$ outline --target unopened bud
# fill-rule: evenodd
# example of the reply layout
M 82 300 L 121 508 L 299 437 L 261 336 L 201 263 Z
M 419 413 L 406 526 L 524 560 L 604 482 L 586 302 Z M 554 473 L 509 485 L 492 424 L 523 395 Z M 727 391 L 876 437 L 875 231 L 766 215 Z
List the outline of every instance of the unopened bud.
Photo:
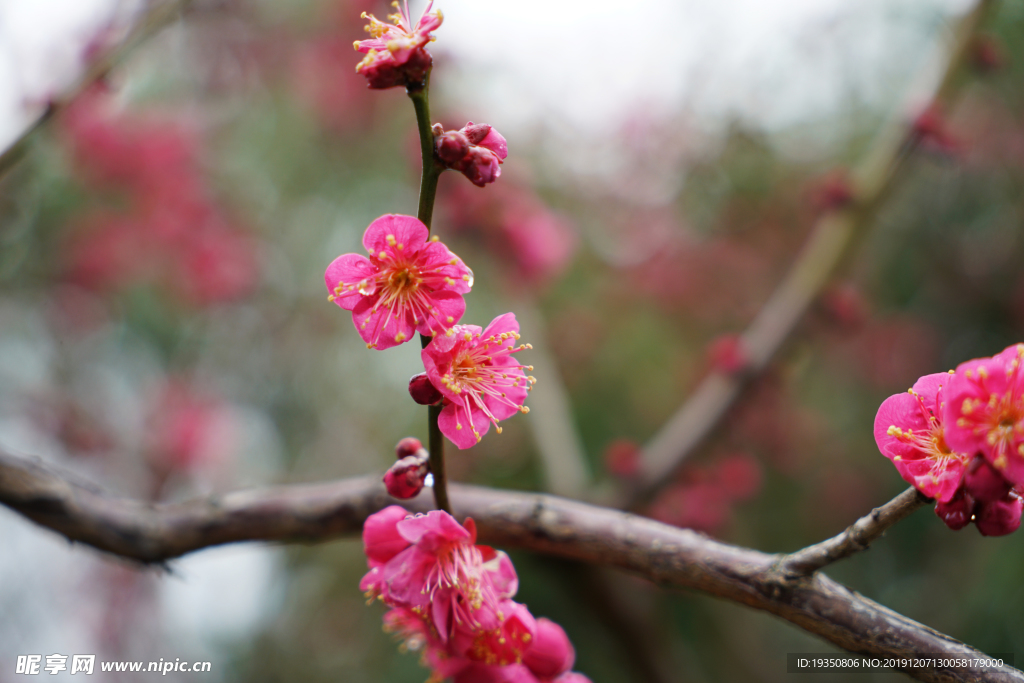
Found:
M 409 382 L 409 392 L 415 402 L 421 405 L 432 405 L 437 403 L 443 399 L 443 395 L 430 381 L 426 373 L 421 373 L 412 377 Z
M 426 477 L 429 471 L 429 460 L 426 452 L 421 449 L 421 453 L 404 457 L 396 462 L 384 475 L 383 481 L 390 496 L 400 499 L 408 499 L 418 495 L 424 486 Z
M 471 144 L 478 145 L 490 134 L 492 127 L 487 124 L 476 124 L 472 122 L 468 122 L 462 131 L 466 136 Z
M 499 158 L 499 163 L 508 157 L 507 140 L 492 127 L 486 124 L 474 124 L 470 122 L 463 130 L 471 144 L 487 149 L 494 153 Z
M 974 513 L 975 503 L 974 499 L 960 488 L 950 501 L 943 503 L 938 503 L 935 508 L 936 513 L 951 530 L 959 530 L 968 525 L 971 521 Z
M 980 533 L 986 536 L 1000 536 L 1009 534 L 1019 528 L 1021 521 L 1022 510 L 1024 510 L 1024 501 L 1014 493 L 1010 493 L 1000 500 L 980 504 L 976 516 L 975 523 Z
M 741 336 L 731 334 L 720 336 L 713 340 L 708 349 L 708 356 L 710 363 L 714 369 L 725 374 L 737 374 L 747 369 L 750 360 Z
M 470 141 L 466 135 L 459 131 L 449 131 L 442 134 L 437 138 L 436 145 L 436 150 L 438 157 L 448 164 L 455 164 L 463 160 L 469 152 L 470 145 Z
M 469 151 L 465 158 L 454 167 L 460 171 L 474 184 L 481 187 L 494 182 L 500 175 L 500 160 L 494 153 L 487 149 L 473 146 Z
M 575 651 L 564 630 L 556 623 L 546 618 L 538 618 L 536 622 L 536 635 L 532 644 L 523 656 L 523 663 L 538 677 L 545 680 L 556 678 L 571 668 L 575 660 Z
M 423 449 L 421 441 L 413 437 L 405 437 L 398 442 L 396 446 L 396 456 L 398 460 L 414 454 Z
M 963 484 L 965 490 L 979 502 L 986 503 L 997 501 L 1005 498 L 1013 486 L 1008 482 L 981 456 L 976 456 L 969 466 Z

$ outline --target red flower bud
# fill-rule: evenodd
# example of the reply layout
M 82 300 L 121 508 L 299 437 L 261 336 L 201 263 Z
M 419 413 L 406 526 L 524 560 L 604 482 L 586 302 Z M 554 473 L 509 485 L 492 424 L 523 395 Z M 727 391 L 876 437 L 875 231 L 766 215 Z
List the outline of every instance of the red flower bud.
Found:
M 413 437 L 407 437 L 400 440 L 396 446 L 396 456 L 399 460 L 408 456 L 416 454 L 419 451 L 423 449 L 421 441 Z
M 471 147 L 467 156 L 454 167 L 460 171 L 474 184 L 481 187 L 494 182 L 500 175 L 500 159 L 492 152 L 482 147 Z
M 998 501 L 1004 499 L 1013 487 L 981 456 L 976 456 L 968 468 L 963 485 L 966 491 L 978 501 L 984 503 Z
M 435 136 L 435 150 L 438 158 L 449 168 L 460 171 L 472 182 L 480 187 L 493 182 L 500 176 L 500 165 L 507 156 L 508 152 L 506 140 L 491 125 L 468 122 L 461 130 L 444 132 L 439 123 L 432 128 Z
M 708 357 L 713 369 L 726 374 L 735 374 L 744 371 L 749 364 L 749 357 L 741 337 L 732 334 L 720 336 L 713 340 L 708 349 Z
M 523 656 L 523 663 L 538 677 L 542 679 L 554 679 L 570 669 L 575 661 L 575 651 L 564 630 L 556 623 L 546 618 L 538 618 L 536 622 L 536 634 L 532 644 Z
M 978 504 L 980 509 L 976 513 L 975 523 L 981 535 L 990 536 L 1002 536 L 1013 532 L 1020 526 L 1022 511 L 1024 507 L 1024 501 L 1015 494 L 1011 493 L 1000 500 Z
M 938 503 L 935 508 L 936 513 L 951 530 L 959 530 L 968 525 L 974 513 L 975 503 L 974 499 L 961 488 L 954 495 L 952 499 L 945 503 Z
M 470 141 L 466 135 L 459 131 L 449 131 L 439 136 L 436 141 L 436 147 L 437 155 L 445 162 L 449 164 L 454 164 L 459 162 L 468 154 L 470 146 Z
M 409 384 L 409 392 L 415 402 L 422 405 L 432 405 L 437 403 L 442 400 L 443 396 L 440 391 L 435 388 L 428 378 L 426 373 L 420 373 L 411 378 Z
M 487 124 L 477 124 L 470 122 L 463 129 L 464 132 L 469 142 L 474 145 L 478 145 L 490 134 L 492 127 Z
M 423 489 L 426 477 L 429 471 L 427 451 L 422 451 L 422 453 L 405 457 L 399 460 L 385 473 L 383 480 L 388 493 L 395 498 L 406 499 L 414 497 Z

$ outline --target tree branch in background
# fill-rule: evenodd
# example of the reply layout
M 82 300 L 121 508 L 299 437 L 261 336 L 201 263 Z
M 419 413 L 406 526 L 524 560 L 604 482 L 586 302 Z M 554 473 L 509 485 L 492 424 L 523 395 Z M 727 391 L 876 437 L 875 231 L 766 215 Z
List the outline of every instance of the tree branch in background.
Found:
M 891 191 L 910 151 L 916 146 L 917 136 L 901 110 L 900 117 L 882 131 L 862 163 L 850 176 L 852 201 L 846 206 L 828 211 L 815 223 L 808 241 L 788 274 L 741 337 L 748 362 L 742 373 L 730 374 L 716 371 L 709 375 L 645 447 L 637 485 L 621 506 L 635 509 L 651 499 L 662 487 L 673 480 L 673 475 L 701 443 L 708 438 L 736 401 L 749 381 L 764 370 L 807 312 L 835 271 Z M 934 91 L 933 102 L 949 98 L 960 66 L 967 60 L 971 40 L 993 1 L 980 0 L 959 24 L 942 79 Z
M 910 657 L 928 652 L 951 658 L 985 657 L 979 651 L 894 612 L 838 584 L 820 573 L 781 582 L 775 569 L 780 557 L 714 541 L 697 533 L 626 513 L 545 495 L 461 485 L 450 487 L 456 515 L 475 518 L 482 541 L 508 547 L 518 547 L 567 559 L 618 567 L 635 573 L 661 585 L 693 589 L 771 613 L 852 652 L 888 657 Z M 284 486 L 232 493 L 199 501 L 174 504 L 148 504 L 112 497 L 47 465 L 0 451 L 0 503 L 74 541 L 141 562 L 160 563 L 205 547 L 241 541 L 320 541 L 359 533 L 366 516 L 391 503 L 374 476 L 320 484 Z M 1024 673 L 1007 666 L 996 669 L 925 668 L 905 671 L 921 681 L 941 681 L 1024 682 Z M 429 493 L 409 502 L 410 509 L 424 511 L 433 508 Z
M 570 399 L 555 358 L 549 350 L 548 335 L 543 315 L 526 296 L 512 300 L 510 309 L 515 310 L 523 330 L 530 330 L 530 339 L 533 345 L 530 363 L 546 370 L 541 380 L 530 391 L 531 416 L 528 422 L 539 457 L 543 473 L 545 490 L 560 496 L 579 499 L 586 497 L 591 479 L 582 443 L 573 418 Z
M 46 107 L 35 121 L 24 130 L 17 140 L 0 153 L 0 177 L 23 157 L 28 149 L 32 136 L 57 114 L 68 106 L 95 82 L 105 76 L 132 51 L 162 29 L 181 17 L 194 0 L 151 0 L 136 18 L 133 26 L 127 35 L 117 46 L 103 52 L 92 63 L 85 65 L 85 70 L 72 87 L 65 92 L 51 98 Z

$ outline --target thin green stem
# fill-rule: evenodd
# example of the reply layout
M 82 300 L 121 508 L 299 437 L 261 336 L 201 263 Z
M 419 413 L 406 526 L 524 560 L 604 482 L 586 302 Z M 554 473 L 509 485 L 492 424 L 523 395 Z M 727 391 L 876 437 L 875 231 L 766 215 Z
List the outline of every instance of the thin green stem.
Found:
M 418 219 L 430 230 L 439 177 L 444 168 L 434 157 L 434 139 L 429 110 L 429 73 L 421 87 L 407 89 L 407 93 L 412 101 L 416 113 L 418 130 L 421 144 L 422 168 L 418 212 Z M 452 510 L 448 497 L 444 455 L 444 439 L 438 424 L 438 418 L 442 409 L 441 405 L 428 406 L 428 443 L 431 472 L 434 480 L 433 489 L 436 507 L 451 514 Z M 421 334 L 421 343 L 424 348 L 429 344 L 431 337 Z
M 418 219 L 430 230 L 438 182 L 440 176 L 444 169 L 436 160 L 434 154 L 434 139 L 429 109 L 429 73 L 421 88 L 407 90 L 416 112 L 417 124 L 421 144 L 422 168 L 418 212 Z
M 444 438 L 437 425 L 442 406 L 441 404 L 428 406 L 428 416 L 430 428 L 429 435 L 429 448 L 431 473 L 433 477 L 433 489 L 436 506 L 440 509 L 452 514 L 452 509 L 448 497 L 444 453 Z

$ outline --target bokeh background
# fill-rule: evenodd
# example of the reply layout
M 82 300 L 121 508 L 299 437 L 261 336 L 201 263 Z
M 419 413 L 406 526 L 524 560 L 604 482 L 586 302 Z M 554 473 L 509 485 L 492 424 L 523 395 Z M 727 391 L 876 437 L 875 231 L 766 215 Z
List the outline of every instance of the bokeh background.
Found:
M 327 301 L 321 274 L 334 256 L 358 249 L 365 226 L 381 213 L 415 213 L 419 158 L 412 108 L 400 91 L 370 92 L 354 71 L 362 11 L 389 12 L 373 0 L 195 0 L 183 17 L 150 38 L 30 139 L 19 161 L 0 176 L 0 444 L 11 451 L 42 456 L 122 495 L 166 501 L 279 482 L 309 482 L 384 471 L 401 436 L 426 437 L 425 411 L 407 398 L 406 381 L 421 368 L 416 344 L 369 353 L 345 313 Z M 450 449 L 451 477 L 460 481 L 603 498 L 629 482 L 636 455 L 711 368 L 731 362 L 730 336 L 742 331 L 789 268 L 815 219 L 835 203 L 843 169 L 860 159 L 885 121 L 914 116 L 937 79 L 952 26 L 969 4 L 945 1 L 637 3 L 449 0 L 433 47 L 432 113 L 447 128 L 487 121 L 508 137 L 510 154 L 498 183 L 480 190 L 455 173 L 443 176 L 434 229 L 477 273 L 464 320 L 478 325 L 513 309 L 534 352 L 537 406 L 467 452 Z M 647 512 L 661 520 L 769 552 L 793 550 L 830 536 L 907 486 L 874 445 L 871 428 L 879 402 L 917 379 L 1024 339 L 1024 15 L 1020 2 L 999 3 L 964 71 L 957 101 L 942 114 L 942 133 L 923 146 L 783 352 Z M 13 680 L 17 654 L 97 654 L 100 660 L 212 660 L 211 681 L 423 681 L 428 673 L 380 631 L 380 606 L 366 607 L 357 586 L 366 564 L 357 539 L 303 547 L 240 546 L 206 550 L 171 564 L 168 571 L 143 570 L 75 546 L 0 508 L 0 681 Z M 633 577 L 584 573 L 575 565 L 515 551 L 522 602 L 563 624 L 578 649 L 577 670 L 604 681 L 782 681 L 788 652 L 832 652 L 833 648 L 774 618 L 702 596 L 661 590 Z M 830 568 L 831 576 L 898 611 L 988 652 L 1024 652 L 1024 535 L 984 539 L 972 527 L 955 533 L 924 509 L 888 532 L 870 551 Z M 0 2 L 0 136 L 9 142 L 98 57 L 117 50 L 145 3 Z M 803 674 L 808 682 L 845 680 L 843 676 Z M 904 680 L 881 672 L 848 680 Z

